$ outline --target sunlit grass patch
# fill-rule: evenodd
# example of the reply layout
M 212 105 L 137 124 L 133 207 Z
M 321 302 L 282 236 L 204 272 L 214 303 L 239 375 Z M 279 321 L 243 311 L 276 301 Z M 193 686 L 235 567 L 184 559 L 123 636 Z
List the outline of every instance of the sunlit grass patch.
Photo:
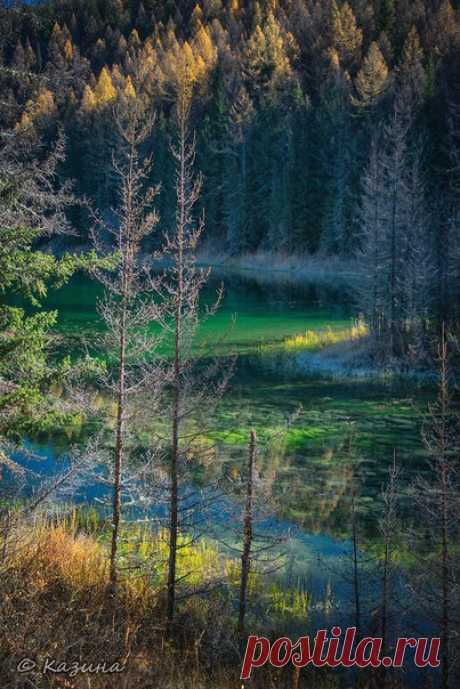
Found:
M 283 348 L 289 351 L 298 350 L 317 350 L 329 346 L 343 342 L 358 340 L 368 335 L 369 331 L 368 327 L 362 322 L 356 322 L 352 327 L 343 329 L 333 329 L 329 327 L 323 330 L 316 331 L 314 330 L 307 330 L 304 334 L 300 334 L 292 337 L 286 338 L 283 343 Z
M 301 590 L 293 589 L 289 590 L 281 588 L 275 583 L 269 585 L 267 593 L 268 605 L 267 613 L 271 619 L 273 617 L 281 621 L 286 620 L 291 624 L 294 622 L 305 622 L 308 615 L 310 604 L 310 597 L 308 593 Z

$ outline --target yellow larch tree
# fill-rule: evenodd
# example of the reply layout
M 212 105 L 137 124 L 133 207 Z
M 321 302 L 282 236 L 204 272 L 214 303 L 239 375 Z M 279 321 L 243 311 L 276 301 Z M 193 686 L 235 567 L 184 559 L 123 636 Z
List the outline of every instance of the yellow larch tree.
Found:
M 104 66 L 101 71 L 98 79 L 94 94 L 95 96 L 97 107 L 103 107 L 115 100 L 117 94 L 107 67 Z
M 81 105 L 81 112 L 87 113 L 93 111 L 97 106 L 97 102 L 95 94 L 90 85 L 86 84 L 84 88 Z
M 133 100 L 136 99 L 136 91 L 132 82 L 131 78 L 132 77 L 128 75 L 125 81 L 123 92 L 124 97 L 129 100 Z
M 389 84 L 389 71 L 383 56 L 376 42 L 372 42 L 369 51 L 355 80 L 355 86 L 357 97 L 352 98 L 353 104 L 359 107 L 366 108 L 371 107 L 377 103 L 385 92 Z
M 74 51 L 72 43 L 69 39 L 67 39 L 64 45 L 64 55 L 67 62 L 72 62 Z
M 54 96 L 52 92 L 45 88 L 41 88 L 35 99 L 29 99 L 26 104 L 25 109 L 16 128 L 22 130 L 29 129 L 37 123 L 44 124 L 57 112 L 57 108 Z
M 339 7 L 335 1 L 332 6 L 333 16 L 333 40 L 334 46 L 339 56 L 341 64 L 347 69 L 353 66 L 357 62 L 360 57 L 363 38 L 363 31 L 357 25 L 353 11 L 348 2 L 345 3 Z

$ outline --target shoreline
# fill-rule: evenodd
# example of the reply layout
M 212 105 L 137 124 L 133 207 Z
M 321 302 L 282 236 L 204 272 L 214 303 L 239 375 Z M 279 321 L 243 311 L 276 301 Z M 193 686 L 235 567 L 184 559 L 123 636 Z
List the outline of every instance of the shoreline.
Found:
M 318 256 L 307 254 L 289 254 L 259 251 L 254 253 L 243 254 L 238 256 L 216 252 L 211 249 L 204 248 L 197 252 L 197 262 L 201 265 L 206 265 L 212 268 L 228 270 L 236 274 L 256 270 L 260 273 L 254 279 L 273 279 L 273 277 L 292 283 L 299 283 L 307 282 L 311 279 L 329 281 L 333 279 L 351 283 L 358 278 L 357 262 L 353 260 L 346 260 L 336 256 Z
M 336 256 L 320 256 L 308 254 L 301 255 L 260 251 L 235 256 L 224 252 L 220 253 L 205 246 L 196 253 L 197 266 L 211 268 L 212 272 L 244 277 L 262 285 L 272 283 L 289 285 L 293 287 L 311 283 L 328 284 L 334 282 L 352 293 L 354 284 L 359 280 L 357 261 Z M 371 382 L 377 381 L 384 382 L 396 379 L 412 380 L 416 384 L 422 382 L 431 383 L 435 377 L 435 372 L 421 369 L 410 372 L 406 370 L 402 361 L 383 366 L 370 360 L 368 345 L 370 340 L 366 337 L 354 342 L 346 341 L 321 347 L 315 351 L 299 348 L 295 357 L 303 370 L 313 372 L 319 376 L 328 375 L 342 379 L 358 379 Z M 81 253 L 91 248 L 83 244 L 70 248 L 70 253 Z M 147 263 L 152 256 L 151 252 L 145 252 L 142 257 L 142 262 Z M 57 246 L 49 246 L 52 252 L 56 253 Z M 272 344 L 279 347 L 282 342 Z M 299 331 L 301 337 L 304 333 Z

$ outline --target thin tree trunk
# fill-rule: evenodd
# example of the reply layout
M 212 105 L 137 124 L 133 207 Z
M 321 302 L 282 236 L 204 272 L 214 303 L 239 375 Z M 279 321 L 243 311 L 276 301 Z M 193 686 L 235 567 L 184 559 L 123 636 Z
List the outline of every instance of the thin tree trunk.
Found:
M 359 634 L 360 624 L 360 606 L 359 583 L 358 558 L 357 528 L 355 502 L 355 493 L 352 494 L 352 529 L 353 551 L 353 582 L 355 605 L 355 624 L 357 632 Z
M 113 596 L 117 591 L 118 578 L 117 565 L 117 559 L 121 521 L 122 501 L 121 497 L 122 487 L 122 475 L 124 456 L 125 431 L 126 381 L 126 364 L 127 324 L 133 264 L 135 259 L 132 233 L 133 211 L 134 149 L 134 143 L 130 141 L 130 149 L 129 162 L 126 179 L 126 202 L 127 212 L 126 223 L 120 236 L 120 249 L 122 253 L 121 294 L 121 308 L 119 330 L 118 392 L 117 397 L 116 442 L 115 450 L 112 537 L 110 563 L 110 580 Z
M 253 533 L 252 525 L 253 515 L 253 481 L 256 457 L 256 445 L 257 441 L 256 432 L 252 430 L 250 436 L 248 459 L 248 468 L 246 497 L 244 519 L 244 535 L 243 552 L 241 558 L 241 575 L 239 607 L 238 633 L 241 645 L 243 643 L 245 630 L 245 618 L 247 603 L 247 593 L 251 562 L 251 552 Z
M 116 438 L 114 473 L 113 511 L 112 526 L 112 536 L 110 566 L 110 580 L 113 594 L 116 594 L 117 584 L 117 556 L 121 516 L 121 487 L 124 450 L 125 402 L 125 370 L 126 348 L 126 312 L 127 292 L 126 277 L 124 281 L 123 307 L 120 328 L 119 369 L 119 373 L 117 407 Z
M 396 342 L 396 206 L 397 190 L 395 185 L 393 192 L 392 209 L 391 240 L 391 274 L 390 278 L 391 286 L 391 309 L 390 313 L 391 323 L 390 327 L 391 341 L 391 354 L 396 357 L 397 353 Z
M 387 642 L 387 626 L 388 604 L 388 583 L 390 547 L 388 539 L 386 538 L 385 547 L 382 581 L 382 600 L 381 623 L 382 645 L 382 651 L 386 656 Z
M 385 509 L 382 526 L 382 532 L 384 540 L 384 555 L 382 577 L 381 622 L 382 656 L 388 656 L 388 623 L 390 596 L 392 557 L 392 547 L 394 535 L 396 527 L 396 485 L 398 474 L 396 463 L 396 453 L 394 453 L 394 459 L 393 466 L 389 473 L 389 480 L 384 495 Z M 387 673 L 386 668 L 381 666 L 382 684 L 382 688 L 385 688 L 387 681 Z
M 178 312 L 176 322 L 176 333 L 175 358 L 174 367 L 176 379 L 174 389 L 174 395 L 172 411 L 172 440 L 170 474 L 170 516 L 169 539 L 169 551 L 167 597 L 167 621 L 168 633 L 170 635 L 175 613 L 175 597 L 178 528 L 178 466 L 179 444 L 179 427 L 180 423 L 179 419 L 180 399 L 180 316 Z
M 449 559 L 448 536 L 447 511 L 447 497 L 445 475 L 446 471 L 443 471 L 443 482 L 441 498 L 441 516 L 442 546 L 442 650 L 442 683 L 443 689 L 448 689 L 449 685 L 450 665 L 449 653 L 450 635 L 450 619 L 449 615 L 450 599 L 449 574 Z
M 108 347 L 116 352 L 116 365 L 107 374 L 106 387 L 114 397 L 116 412 L 114 434 L 112 528 L 109 568 L 109 583 L 112 595 L 116 596 L 118 583 L 117 560 L 122 519 L 122 492 L 127 451 L 126 444 L 127 425 L 129 417 L 128 406 L 134 390 L 138 395 L 144 385 L 131 386 L 133 376 L 138 379 L 138 363 L 132 360 L 133 351 L 137 352 L 135 358 L 141 360 L 141 352 L 151 352 L 149 345 L 138 340 L 138 333 L 154 319 L 154 315 L 146 310 L 142 304 L 138 307 L 136 297 L 141 294 L 151 293 L 157 289 L 148 284 L 150 277 L 139 265 L 141 241 L 150 235 L 159 220 L 152 206 L 159 189 L 148 185 L 151 168 L 150 158 L 140 159 L 140 148 L 152 131 L 153 121 L 139 109 L 130 108 L 115 111 L 115 118 L 119 139 L 119 148 L 112 161 L 113 171 L 119 183 L 118 195 L 119 205 L 114 210 L 115 221 L 109 226 L 96 214 L 94 227 L 91 232 L 95 250 L 105 256 L 106 247 L 102 245 L 97 228 L 113 236 L 115 245 L 120 258 L 115 273 L 110 266 L 98 268 L 95 275 L 105 287 L 106 297 L 100 304 L 99 311 L 107 327 Z
M 450 667 L 449 649 L 450 641 L 450 618 L 449 614 L 450 604 L 449 563 L 448 505 L 448 467 L 447 463 L 448 433 L 447 427 L 449 410 L 448 409 L 448 384 L 447 361 L 447 348 L 444 323 L 443 322 L 441 341 L 441 413 L 442 417 L 440 457 L 441 463 L 441 489 L 440 500 L 441 522 L 442 574 L 442 624 L 441 628 L 442 642 L 442 689 L 448 689 L 449 685 Z
M 182 313 L 184 294 L 184 237 L 186 221 L 186 120 L 184 114 L 179 121 L 180 133 L 180 166 L 178 192 L 179 210 L 177 228 L 177 244 L 178 248 L 177 261 L 177 289 L 175 309 L 175 343 L 174 366 L 174 384 L 172 414 L 172 438 L 170 476 L 170 512 L 169 545 L 168 579 L 167 588 L 167 634 L 171 634 L 175 613 L 178 524 L 178 473 L 181 395 L 181 354 L 182 332 Z

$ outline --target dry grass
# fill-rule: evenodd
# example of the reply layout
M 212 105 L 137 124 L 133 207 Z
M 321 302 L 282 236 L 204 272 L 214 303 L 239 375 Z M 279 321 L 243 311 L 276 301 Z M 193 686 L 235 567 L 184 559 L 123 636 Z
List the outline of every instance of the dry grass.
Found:
M 108 588 L 106 539 L 99 526 L 93 525 L 93 534 L 82 531 L 82 521 L 74 517 L 54 524 L 42 518 L 33 524 L 11 523 L 7 532 L 0 523 L 0 689 L 224 689 L 242 689 L 239 677 L 241 661 L 234 635 L 235 611 L 222 596 L 209 592 L 205 598 L 193 597 L 181 604 L 173 643 L 165 640 L 162 623 L 163 617 L 162 585 L 158 586 L 158 575 L 143 569 L 127 570 L 122 573 L 117 600 L 113 599 Z M 266 667 L 257 671 L 248 686 L 255 689 L 337 689 L 338 677 L 327 672 L 303 671 L 299 679 L 290 668 L 276 671 Z M 126 665 L 120 674 L 42 674 L 46 657 L 67 663 L 111 664 L 116 661 Z M 202 545 L 194 551 L 183 555 L 183 566 L 206 567 L 208 575 L 219 565 L 212 547 Z M 138 533 L 136 555 L 143 550 L 147 561 L 164 551 L 163 538 L 149 543 L 145 533 Z M 31 657 L 37 664 L 36 670 L 26 674 L 17 673 L 18 662 Z M 279 591 L 272 589 L 273 604 L 291 613 L 292 604 L 283 599 L 275 600 Z M 222 560 L 219 567 L 231 578 L 236 575 L 229 562 Z M 370 689 L 370 684 L 360 683 L 360 689 Z
M 107 554 L 104 546 L 92 537 L 62 523 L 52 524 L 42 520 L 32 525 L 16 524 L 9 531 L 7 544 L 1 543 L 3 557 L 0 566 L 0 686 L 18 689 L 24 687 L 55 687 L 62 686 L 80 688 L 141 687 L 151 671 L 143 660 L 148 648 L 158 637 L 159 603 L 157 590 L 150 585 L 147 577 L 130 575 L 121 579 L 118 600 L 114 601 L 108 588 Z M 109 664 L 116 661 L 125 662 L 133 656 L 137 659 L 129 664 L 129 672 L 114 676 L 90 675 L 68 678 L 35 672 L 25 675 L 14 672 L 21 658 L 32 658 L 40 669 L 48 656 L 68 663 L 76 661 L 97 664 L 105 661 Z

